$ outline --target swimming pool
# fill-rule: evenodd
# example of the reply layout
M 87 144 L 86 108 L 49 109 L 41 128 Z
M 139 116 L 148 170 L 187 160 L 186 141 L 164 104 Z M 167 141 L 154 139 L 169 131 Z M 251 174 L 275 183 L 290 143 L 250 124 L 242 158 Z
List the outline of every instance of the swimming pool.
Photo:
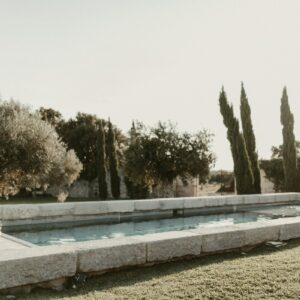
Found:
M 270 241 L 286 241 L 300 237 L 300 193 L 283 193 L 283 194 L 237 195 L 185 198 L 96 201 L 42 204 L 0 205 L 0 220 L 3 232 L 2 236 L 22 247 L 21 250 L 8 251 L 4 249 L 0 256 L 0 289 L 36 285 L 58 279 L 62 282 L 78 273 L 85 273 L 92 275 L 128 267 L 140 266 L 168 261 L 238 250 L 243 251 Z M 19 239 L 8 235 L 12 234 L 37 244 L 32 246 Z M 15 276 L 18 264 L 18 276 Z M 0 243 L 0 247 L 6 244 Z
M 186 217 L 180 217 L 147 221 L 131 222 L 126 222 L 115 224 L 97 224 L 86 226 L 78 226 L 32 231 L 10 232 L 9 234 L 15 237 L 40 246 L 51 245 L 58 245 L 82 241 L 108 239 L 113 238 L 137 235 L 144 235 L 152 233 L 156 233 L 172 231 L 179 231 L 191 229 L 198 229 L 210 227 L 217 227 L 235 224 L 242 223 L 273 219 L 273 215 L 266 215 L 254 212 L 238 212 L 236 213 L 217 214 Z

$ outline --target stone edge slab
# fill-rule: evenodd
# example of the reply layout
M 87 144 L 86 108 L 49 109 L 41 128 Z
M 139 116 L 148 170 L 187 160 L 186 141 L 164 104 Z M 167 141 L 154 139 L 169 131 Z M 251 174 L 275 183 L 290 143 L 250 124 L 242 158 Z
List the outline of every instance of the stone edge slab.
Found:
M 52 218 L 63 216 L 71 218 L 97 215 L 129 213 L 140 212 L 153 211 L 176 210 L 198 208 L 232 207 L 243 205 L 268 204 L 290 203 L 300 200 L 300 194 L 296 193 L 280 193 L 276 194 L 248 195 L 213 196 L 209 197 L 170 198 L 142 200 L 129 200 L 95 201 L 77 202 L 38 204 L 6 205 L 0 205 L 0 219 L 9 221 L 14 220 L 28 220 L 47 219 L 47 221 Z
M 29 284 L 39 283 L 64 277 L 74 276 L 76 272 L 103 272 L 124 267 L 143 265 L 147 263 L 168 261 L 177 258 L 182 258 L 188 256 L 198 256 L 202 254 L 211 254 L 260 244 L 273 240 L 287 240 L 300 237 L 300 217 L 292 217 L 226 226 L 220 227 L 160 233 L 105 240 L 90 241 L 58 246 L 33 247 L 21 250 L 0 251 L 0 289 L 4 289 Z
M 73 251 L 67 251 L 58 247 L 55 249 L 44 249 L 41 247 L 37 247 L 33 248 L 27 248 L 20 250 L 8 250 L 0 251 L 0 289 L 4 289 L 26 285 L 31 284 L 35 284 L 60 278 L 74 276 L 76 273 L 77 253 Z

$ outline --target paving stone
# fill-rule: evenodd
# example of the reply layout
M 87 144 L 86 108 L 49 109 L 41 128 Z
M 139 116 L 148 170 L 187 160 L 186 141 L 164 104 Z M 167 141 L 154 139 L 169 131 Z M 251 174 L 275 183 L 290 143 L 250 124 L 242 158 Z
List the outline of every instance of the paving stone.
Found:
M 175 231 L 173 232 L 167 232 L 154 234 L 150 234 L 134 238 L 142 242 L 146 243 L 147 249 L 147 262 L 166 261 L 178 257 L 191 256 L 195 256 L 200 254 L 202 241 L 200 235 L 186 231 Z
M 66 249 L 58 247 L 53 248 L 47 247 L 38 247 L 34 248 L 28 248 L 20 250 L 8 250 L 0 252 L 0 289 L 2 289 L 24 285 L 38 283 L 70 276 L 74 276 L 76 272 L 76 266 L 77 256 L 74 251 L 66 251 Z
M 76 245 L 78 256 L 78 268 L 80 272 L 95 272 L 117 268 L 121 267 L 138 265 L 146 263 L 146 245 L 139 241 L 135 240 L 131 238 L 115 238 L 113 239 L 87 242 Z

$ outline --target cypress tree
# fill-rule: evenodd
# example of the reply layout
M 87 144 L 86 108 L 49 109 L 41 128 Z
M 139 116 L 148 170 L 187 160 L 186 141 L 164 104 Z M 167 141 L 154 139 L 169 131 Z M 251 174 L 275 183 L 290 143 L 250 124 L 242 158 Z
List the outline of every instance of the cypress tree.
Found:
M 282 129 L 283 139 L 283 164 L 285 184 L 285 192 L 297 192 L 298 175 L 297 156 L 295 139 L 294 130 L 294 117 L 290 109 L 286 87 L 284 87 L 283 94 L 281 100 L 281 123 L 283 127 Z
M 135 123 L 136 122 L 132 121 L 132 124 L 129 135 L 130 135 L 130 144 L 134 144 L 136 141 L 137 135 Z
M 236 188 L 238 194 L 250 194 L 254 193 L 254 182 L 250 162 L 247 151 L 243 135 L 240 133 L 238 120 L 235 118 L 232 105 L 229 105 L 224 89 L 222 88 L 219 99 L 220 109 L 221 113 L 223 117 L 223 122 L 227 129 L 227 137 L 230 143 L 231 149 L 234 165 L 234 170 L 236 181 Z
M 134 144 L 136 139 L 136 130 L 134 121 L 132 121 L 132 125 L 130 130 L 129 133 L 129 147 L 128 147 L 126 152 L 125 153 L 125 161 L 128 162 L 127 156 L 130 149 Z M 126 185 L 127 193 L 128 196 L 133 199 L 135 198 L 135 187 L 134 183 L 130 180 L 128 176 L 126 175 L 124 179 L 125 185 Z M 125 162 L 125 174 L 127 165 Z
M 120 178 L 118 172 L 118 162 L 115 144 L 116 143 L 114 130 L 110 121 L 109 120 L 108 126 L 109 126 L 108 130 L 107 139 L 107 151 L 109 162 L 109 166 L 111 182 L 111 189 L 113 198 L 118 199 L 120 196 Z
M 105 135 L 103 125 L 101 120 L 100 122 L 97 137 L 97 173 L 98 177 L 99 193 L 100 199 L 103 200 L 107 199 L 108 191 L 107 193 L 106 172 L 105 151 Z
M 144 185 L 133 180 L 131 180 L 127 175 L 124 179 L 126 185 L 127 191 L 128 196 L 133 199 L 141 199 L 148 198 L 149 196 L 149 188 L 146 184 Z M 135 122 L 133 120 L 131 128 L 129 132 L 129 146 L 126 151 L 125 154 L 125 173 L 127 172 L 128 164 L 129 166 L 133 163 L 132 159 L 135 155 L 136 148 L 139 142 L 139 136 L 138 131 L 136 128 Z
M 256 149 L 256 143 L 251 117 L 251 111 L 244 87 L 242 82 L 241 88 L 240 107 L 241 118 L 244 138 L 246 147 L 250 161 L 253 175 L 254 183 L 254 191 L 259 194 L 261 191 L 261 184 L 260 171 L 258 161 L 258 155 Z

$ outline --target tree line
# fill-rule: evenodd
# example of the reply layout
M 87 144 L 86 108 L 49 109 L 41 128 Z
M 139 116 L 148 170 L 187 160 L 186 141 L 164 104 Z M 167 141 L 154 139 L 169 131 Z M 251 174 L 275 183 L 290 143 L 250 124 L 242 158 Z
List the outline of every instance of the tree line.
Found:
M 103 120 L 93 115 L 78 113 L 76 117 L 65 121 L 60 113 L 51 109 L 40 108 L 41 118 L 53 125 L 64 142 L 69 148 L 74 150 L 83 165 L 83 169 L 79 178 L 90 181 L 97 178 L 98 182 L 100 199 L 104 200 L 108 198 L 108 189 L 107 180 L 109 172 L 112 197 L 117 200 L 120 196 L 120 169 L 122 169 L 129 198 L 146 198 L 150 196 L 154 188 L 159 185 L 163 186 L 172 183 L 175 178 L 180 177 L 185 184 L 191 177 L 198 177 L 202 183 L 208 178 L 209 172 L 215 161 L 215 156 L 211 149 L 211 144 L 213 135 L 206 130 L 199 131 L 195 135 L 185 132 L 181 133 L 174 124 L 159 122 L 156 126 L 150 127 L 139 121 L 132 122 L 132 126 L 128 134 L 124 134 L 110 121 Z
M 243 85 L 242 83 L 240 98 L 240 114 L 242 126 L 242 131 L 239 127 L 239 120 L 235 117 L 232 104 L 229 104 L 224 88 L 222 88 L 219 98 L 220 111 L 223 117 L 223 122 L 227 129 L 227 139 L 229 140 L 233 159 L 236 184 L 236 189 L 238 194 L 250 194 L 261 193 L 260 168 L 265 170 L 267 178 L 273 182 L 276 191 L 297 192 L 300 190 L 299 186 L 300 174 L 298 164 L 297 147 L 299 151 L 299 143 L 296 142 L 294 132 L 294 117 L 290 109 L 286 87 L 284 87 L 280 106 L 283 142 L 281 146 L 272 148 L 273 155 L 271 161 L 265 160 L 258 161 L 258 154 L 256 148 L 256 141 L 252 123 L 250 105 Z
M 213 135 L 205 129 L 193 134 L 186 132 L 180 132 L 172 122 L 165 123 L 160 121 L 156 126 L 147 126 L 139 121 L 133 121 L 130 131 L 126 135 L 110 121 L 100 119 L 94 115 L 79 113 L 75 117 L 65 121 L 60 113 L 52 109 L 41 108 L 39 112 L 42 119 L 54 126 L 62 140 L 69 148 L 74 150 L 83 165 L 83 169 L 79 178 L 91 181 L 97 178 L 100 198 L 104 200 L 108 198 L 108 190 L 107 179 L 109 174 L 112 196 L 116 200 L 120 197 L 120 168 L 123 174 L 129 198 L 146 198 L 151 196 L 153 189 L 158 186 L 164 186 L 170 184 L 178 177 L 186 184 L 191 177 L 198 177 L 200 182 L 205 182 L 209 175 L 209 172 L 215 161 L 215 156 L 211 149 Z
M 110 181 L 111 193 L 114 199 L 120 198 L 120 191 L 121 173 L 125 180 L 129 198 L 143 198 L 151 196 L 152 191 L 156 186 L 170 184 L 178 176 L 185 183 L 192 177 L 197 177 L 203 182 L 208 178 L 209 172 L 215 161 L 215 156 L 211 149 L 213 135 L 204 129 L 194 134 L 179 131 L 174 124 L 160 122 L 155 126 L 149 127 L 138 121 L 132 123 L 132 127 L 126 135 L 109 120 L 105 120 L 91 114 L 79 113 L 73 118 L 65 120 L 60 112 L 51 108 L 44 108 L 34 111 L 23 105 L 12 101 L 0 101 L 0 196 L 8 196 L 13 195 L 23 190 L 45 189 L 49 186 L 59 186 L 62 202 L 65 197 L 63 192 L 65 187 L 71 184 L 78 179 L 90 181 L 98 180 L 99 190 L 99 199 L 108 199 L 108 177 Z
M 110 189 L 113 198 L 120 199 L 121 172 L 127 188 L 128 196 L 132 198 L 148 198 L 155 187 L 169 185 L 178 177 L 186 184 L 189 179 L 197 177 L 201 183 L 206 182 L 216 158 L 211 148 L 213 135 L 205 129 L 196 133 L 180 132 L 174 124 L 161 122 L 154 126 L 148 126 L 138 121 L 133 122 L 130 130 L 126 135 L 109 120 L 105 120 L 91 114 L 79 113 L 73 118 L 65 120 L 61 113 L 51 108 L 41 108 L 35 111 L 15 101 L 0 101 L 0 195 L 5 196 L 13 195 L 23 190 L 45 189 L 49 186 L 58 186 L 61 190 L 78 179 L 90 181 L 97 180 L 99 187 L 99 198 L 108 199 L 108 187 L 107 178 L 110 178 Z M 251 116 L 251 110 L 244 86 L 242 83 L 240 98 L 240 113 L 241 125 L 234 113 L 233 106 L 228 101 L 224 88 L 220 91 L 219 104 L 224 124 L 227 129 L 227 139 L 229 140 L 233 159 L 237 194 L 261 193 L 260 168 L 264 169 L 268 178 L 275 183 L 275 188 L 292 192 L 299 190 L 298 184 L 300 179 L 298 164 L 299 143 L 296 143 L 294 132 L 294 117 L 290 109 L 286 87 L 284 88 L 281 100 L 281 118 L 283 143 L 279 148 L 274 147 L 272 161 L 259 160 Z

